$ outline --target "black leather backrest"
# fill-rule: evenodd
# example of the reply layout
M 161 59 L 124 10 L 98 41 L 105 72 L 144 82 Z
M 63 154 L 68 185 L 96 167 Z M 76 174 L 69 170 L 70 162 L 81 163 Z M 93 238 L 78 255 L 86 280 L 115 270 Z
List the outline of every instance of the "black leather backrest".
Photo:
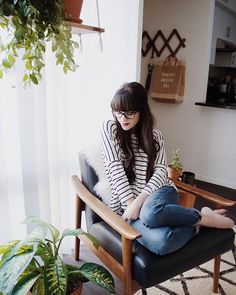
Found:
M 94 187 L 98 181 L 98 177 L 95 172 L 93 168 L 89 165 L 84 155 L 82 153 L 80 154 L 79 155 L 79 160 L 81 172 L 81 178 L 82 182 L 91 193 L 100 199 L 97 195 L 94 190 Z M 101 221 L 102 219 L 87 206 L 85 208 L 85 212 L 87 229 L 94 223 Z

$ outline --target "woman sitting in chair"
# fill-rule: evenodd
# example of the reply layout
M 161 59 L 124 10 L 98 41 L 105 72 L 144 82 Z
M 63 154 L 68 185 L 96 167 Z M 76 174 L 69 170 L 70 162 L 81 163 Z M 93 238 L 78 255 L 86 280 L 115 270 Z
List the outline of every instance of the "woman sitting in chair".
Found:
M 197 233 L 200 226 L 220 228 L 233 228 L 234 224 L 233 220 L 225 216 L 226 210 L 223 209 L 214 211 L 207 207 L 202 208 L 200 212 L 194 208 L 190 209 L 178 205 L 178 194 L 174 183 L 168 178 L 167 171 L 167 163 L 162 135 L 160 131 L 153 128 L 153 117 L 149 109 L 147 92 L 142 85 L 136 82 L 131 82 L 123 85 L 116 93 L 111 103 L 111 106 L 114 119 L 104 122 L 102 132 L 102 137 L 103 149 L 102 154 L 107 175 L 112 192 L 110 204 L 111 209 L 119 214 L 130 223 L 130 225 L 142 235 L 138 240 L 143 245 L 151 251 L 157 254 L 162 255 L 175 251 L 180 248 L 192 238 Z

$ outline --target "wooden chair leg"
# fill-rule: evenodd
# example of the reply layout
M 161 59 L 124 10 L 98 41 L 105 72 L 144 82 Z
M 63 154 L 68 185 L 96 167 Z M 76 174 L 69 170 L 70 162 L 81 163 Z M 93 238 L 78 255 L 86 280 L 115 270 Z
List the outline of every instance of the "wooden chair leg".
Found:
M 214 260 L 214 266 L 213 281 L 213 291 L 214 293 L 218 293 L 219 281 L 220 264 L 221 257 L 222 256 L 216 256 Z
M 132 278 L 132 240 L 126 239 L 126 238 L 122 236 L 122 254 L 124 274 L 123 278 L 124 288 L 124 294 L 127 295 L 131 295 L 132 293 L 132 283 L 133 285 Z
M 79 196 L 76 195 L 76 225 L 76 229 L 81 227 L 82 210 L 83 206 L 82 201 L 79 197 Z M 76 237 L 75 238 L 75 260 L 77 261 L 79 260 L 80 250 L 80 239 Z

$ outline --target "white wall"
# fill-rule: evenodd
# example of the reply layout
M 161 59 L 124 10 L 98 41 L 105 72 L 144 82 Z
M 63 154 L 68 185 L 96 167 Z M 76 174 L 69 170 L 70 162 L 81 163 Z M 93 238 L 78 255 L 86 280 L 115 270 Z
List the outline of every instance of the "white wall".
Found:
M 236 142 L 235 132 L 236 120 L 236 114 L 235 110 L 231 110 L 194 106 L 195 101 L 205 101 L 206 93 L 212 32 L 214 11 L 214 0 L 189 1 L 185 0 L 147 0 L 144 4 L 144 30 L 147 30 L 151 36 L 159 29 L 163 30 L 164 35 L 169 35 L 172 29 L 176 28 L 182 37 L 186 39 L 186 47 L 180 50 L 178 57 L 183 58 L 186 62 L 186 80 L 184 101 L 180 104 L 174 104 L 158 103 L 150 98 L 150 104 L 153 112 L 157 118 L 158 122 L 158 127 L 162 130 L 165 140 L 168 159 L 170 158 L 171 150 L 176 148 L 180 148 L 182 161 L 184 165 L 184 170 L 189 170 L 196 173 L 197 178 L 229 187 L 236 188 L 236 176 L 234 172 L 234 167 L 236 163 L 236 154 L 235 150 Z M 142 80 L 144 83 L 146 76 L 146 68 L 149 58 L 147 57 L 142 59 Z M 167 55 L 166 51 L 163 58 Z

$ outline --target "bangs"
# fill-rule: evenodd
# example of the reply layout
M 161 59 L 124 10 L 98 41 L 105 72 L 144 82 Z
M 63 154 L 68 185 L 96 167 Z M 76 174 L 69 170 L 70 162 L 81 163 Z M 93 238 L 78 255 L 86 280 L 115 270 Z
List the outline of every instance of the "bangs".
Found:
M 138 99 L 134 97 L 134 95 L 127 90 L 123 90 L 116 93 L 116 94 L 112 100 L 111 103 L 111 107 L 113 111 L 140 111 L 141 109 L 141 107 Z

